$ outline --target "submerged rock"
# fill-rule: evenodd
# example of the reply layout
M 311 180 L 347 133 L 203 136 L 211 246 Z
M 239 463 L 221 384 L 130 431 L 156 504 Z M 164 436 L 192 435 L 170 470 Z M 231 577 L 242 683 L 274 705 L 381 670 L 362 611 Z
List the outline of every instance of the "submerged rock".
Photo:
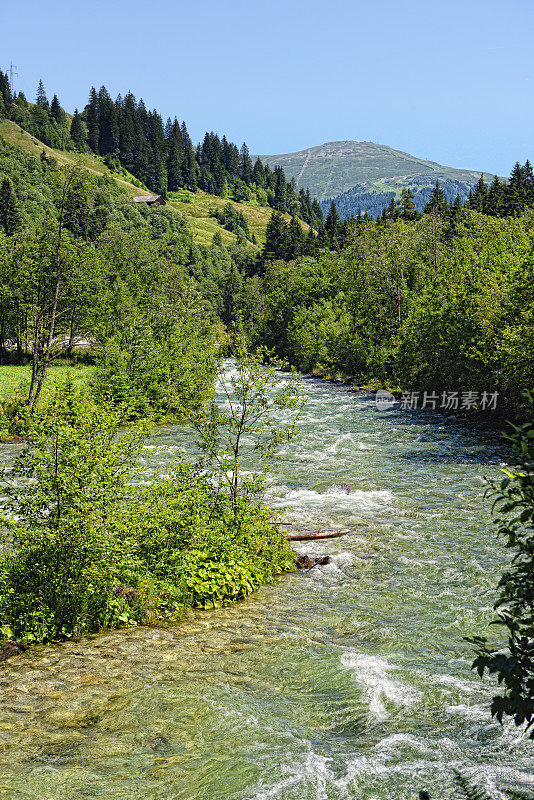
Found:
M 21 642 L 17 642 L 13 640 L 6 640 L 0 643 L 0 661 L 3 661 L 28 649 L 28 645 Z
M 316 566 L 321 565 L 326 565 L 330 563 L 330 556 L 315 557 L 311 557 L 307 555 L 295 555 L 295 563 L 298 569 L 310 569 Z

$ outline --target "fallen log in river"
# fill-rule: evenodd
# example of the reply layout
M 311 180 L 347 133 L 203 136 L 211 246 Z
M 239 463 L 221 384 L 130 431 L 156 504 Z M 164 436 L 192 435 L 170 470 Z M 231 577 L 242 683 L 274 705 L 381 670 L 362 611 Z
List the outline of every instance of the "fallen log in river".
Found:
M 315 540 L 337 538 L 350 533 L 349 528 L 344 530 L 332 531 L 320 531 L 316 533 L 305 532 L 285 534 L 288 541 L 300 541 Z

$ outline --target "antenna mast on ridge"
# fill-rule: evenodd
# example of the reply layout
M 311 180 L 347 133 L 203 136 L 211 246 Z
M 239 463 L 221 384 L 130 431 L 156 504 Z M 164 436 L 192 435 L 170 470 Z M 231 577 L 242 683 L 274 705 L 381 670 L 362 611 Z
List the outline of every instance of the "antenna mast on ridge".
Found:
M 9 78 L 11 95 L 14 96 L 14 78 L 19 76 L 17 71 L 15 71 L 19 68 L 11 62 L 10 65 L 9 74 Z

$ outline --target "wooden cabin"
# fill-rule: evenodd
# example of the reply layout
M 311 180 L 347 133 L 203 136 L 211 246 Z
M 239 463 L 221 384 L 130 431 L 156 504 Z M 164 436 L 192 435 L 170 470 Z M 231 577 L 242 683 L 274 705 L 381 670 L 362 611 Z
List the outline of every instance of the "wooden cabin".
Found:
M 145 196 L 138 196 L 134 197 L 134 202 L 139 203 L 145 203 L 150 206 L 157 205 L 166 205 L 165 199 L 160 195 L 147 195 Z

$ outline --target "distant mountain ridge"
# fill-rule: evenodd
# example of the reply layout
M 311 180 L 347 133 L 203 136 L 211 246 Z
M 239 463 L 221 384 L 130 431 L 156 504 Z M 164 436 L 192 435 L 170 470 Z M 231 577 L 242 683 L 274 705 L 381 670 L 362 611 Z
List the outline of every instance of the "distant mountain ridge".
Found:
M 403 187 L 410 188 L 416 197 L 416 206 L 423 207 L 435 182 L 439 180 L 447 196 L 453 200 L 458 192 L 463 200 L 481 176 L 479 171 L 448 167 L 432 161 L 422 159 L 405 152 L 372 142 L 347 141 L 327 142 L 298 152 L 275 155 L 259 155 L 260 159 L 272 168 L 280 164 L 288 180 L 294 178 L 298 189 L 307 187 L 325 209 L 333 198 L 342 217 L 357 212 L 358 207 L 375 215 L 394 197 L 398 197 Z M 491 173 L 484 173 L 485 180 L 491 181 L 495 175 Z

